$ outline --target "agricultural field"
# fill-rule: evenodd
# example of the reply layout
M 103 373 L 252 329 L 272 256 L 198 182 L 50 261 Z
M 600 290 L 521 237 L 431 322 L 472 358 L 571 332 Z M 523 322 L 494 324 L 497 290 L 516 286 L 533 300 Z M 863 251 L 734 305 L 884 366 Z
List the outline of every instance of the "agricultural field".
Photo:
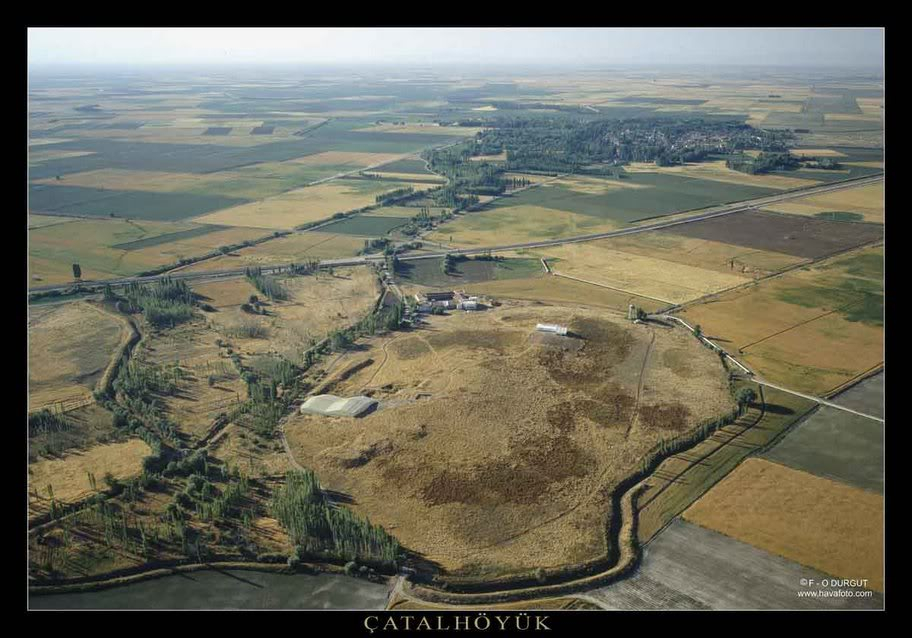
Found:
M 722 242 L 756 250 L 777 252 L 807 259 L 815 259 L 883 238 L 883 227 L 871 224 L 852 224 L 823 219 L 811 219 L 780 214 L 749 211 L 681 225 L 671 228 L 670 232 L 688 237 Z
M 251 228 L 234 228 L 184 223 L 175 224 L 115 219 L 71 219 L 70 223 L 64 223 L 42 226 L 29 231 L 29 281 L 39 284 L 67 283 L 73 280 L 72 263 L 80 263 L 83 279 L 87 280 L 119 277 L 149 270 L 164 265 L 176 263 L 181 259 L 210 253 L 222 246 L 234 245 L 269 235 L 273 231 Z
M 749 278 L 760 278 L 806 261 L 802 258 L 784 253 L 741 246 L 716 240 L 695 238 L 676 233 L 674 228 L 588 242 L 586 245 L 652 258 L 696 268 Z
M 754 198 L 775 193 L 775 189 L 650 172 L 625 174 L 622 179 L 612 178 L 572 177 L 564 178 L 524 191 L 496 203 L 494 207 L 526 205 L 571 212 L 604 220 L 611 220 L 621 224 L 681 211 L 699 209 L 718 204 Z
M 637 533 L 640 544 L 647 544 L 689 506 L 751 454 L 759 453 L 773 443 L 795 423 L 814 408 L 814 402 L 778 390 L 753 386 L 759 398 L 737 421 L 721 428 L 694 447 L 670 456 L 646 480 L 646 490 L 637 501 Z M 679 359 L 677 365 L 679 373 L 685 375 L 689 373 L 687 362 Z
M 674 305 L 746 283 L 749 279 L 739 274 L 722 272 L 667 261 L 648 256 L 618 251 L 607 247 L 601 242 L 587 242 L 547 248 L 540 251 L 549 263 L 555 274 L 568 276 L 613 288 L 670 305 Z
M 752 175 L 727 168 L 724 160 L 711 161 L 664 167 L 659 167 L 652 163 L 630 163 L 623 168 L 626 173 L 653 173 L 663 175 L 674 175 L 733 184 L 787 190 L 817 185 L 816 180 L 790 177 L 778 174 L 756 174 Z
M 81 302 L 29 308 L 29 350 L 28 373 L 30 411 L 42 408 L 67 408 L 91 401 L 91 396 L 96 384 L 117 353 L 119 345 L 130 336 L 125 321 L 89 302 Z
M 528 242 L 615 230 L 622 225 L 610 220 L 604 220 L 567 211 L 531 205 L 518 204 L 458 215 L 455 219 L 440 226 L 425 237 L 430 241 L 447 243 L 456 247 L 477 247 Z
M 825 218 L 841 214 L 850 221 L 855 220 L 882 224 L 885 220 L 884 211 L 884 183 L 877 184 L 848 189 L 806 197 L 767 206 L 766 209 L 784 213 Z
M 540 272 L 542 267 L 539 259 L 524 257 L 510 257 L 498 260 L 484 260 L 475 258 L 457 259 L 448 273 L 443 273 L 442 259 L 425 259 L 399 263 L 396 272 L 396 280 L 407 288 L 411 286 L 450 289 L 460 289 L 465 286 L 490 281 L 527 278 Z
M 883 496 L 760 459 L 749 459 L 684 513 L 684 519 L 837 577 L 868 580 L 870 589 L 883 592 Z
M 637 468 L 638 458 L 661 438 L 674 435 L 731 409 L 732 401 L 717 357 L 701 347 L 685 332 L 638 327 L 577 307 L 508 303 L 488 311 L 432 318 L 429 328 L 370 340 L 363 349 L 338 359 L 315 393 L 370 393 L 381 401 L 380 409 L 360 419 L 298 415 L 286 422 L 285 433 L 297 462 L 314 467 L 329 487 L 352 497 L 355 509 L 394 531 L 403 544 L 452 572 L 475 575 L 512 573 L 537 567 L 555 567 L 596 558 L 607 551 L 604 528 L 607 501 L 613 485 Z M 531 334 L 536 322 L 562 320 L 581 338 L 538 339 Z M 691 367 L 684 377 L 667 366 L 665 354 L 685 351 Z M 511 399 L 517 395 L 529 398 L 520 405 Z
M 876 421 L 827 406 L 821 406 L 814 414 L 800 423 L 778 444 L 762 456 L 768 460 L 859 488 L 882 494 L 884 489 L 884 424 Z M 884 376 L 883 372 L 865 380 L 833 398 L 834 403 L 883 418 Z
M 659 536 L 644 548 L 642 563 L 632 576 L 616 583 L 586 592 L 588 598 L 597 600 L 605 608 L 621 610 L 772 610 L 882 609 L 884 596 L 876 592 L 870 597 L 838 597 L 818 598 L 798 597 L 801 580 L 808 579 L 818 583 L 827 578 L 827 574 L 678 518 Z
M 255 246 L 241 248 L 224 255 L 180 268 L 181 271 L 191 271 L 196 272 L 261 265 L 287 264 L 293 262 L 300 263 L 310 259 L 336 258 L 357 255 L 363 248 L 364 239 L 358 236 L 317 231 L 305 231 L 283 236 Z M 255 229 L 243 229 L 251 231 Z
M 873 247 L 859 250 L 789 272 L 783 276 L 763 281 L 753 286 L 732 291 L 685 308 L 679 315 L 689 323 L 701 325 L 705 333 L 729 350 L 741 356 L 747 365 L 766 378 L 789 387 L 813 393 L 824 394 L 883 363 L 883 247 Z
M 204 214 L 212 211 L 245 203 L 247 200 L 216 195 L 199 195 L 188 193 L 172 193 L 117 190 L 53 184 L 33 184 L 29 190 L 29 211 L 34 212 L 52 213 L 98 217 L 124 217 L 156 221 L 176 221 Z
M 323 226 L 320 230 L 326 233 L 352 235 L 364 237 L 380 237 L 399 227 L 403 226 L 410 221 L 410 217 L 397 217 L 390 215 L 376 216 L 358 215 Z
M 541 271 L 536 274 L 525 277 L 488 281 L 472 284 L 468 291 L 474 294 L 488 295 L 497 299 L 503 298 L 523 300 L 534 302 L 560 304 L 577 304 L 609 310 L 617 314 L 626 315 L 628 307 L 632 304 L 651 313 L 665 307 L 669 304 L 633 294 L 570 279 L 548 275 Z
M 300 225 L 328 219 L 337 212 L 345 212 L 375 204 L 376 195 L 411 186 L 417 191 L 429 188 L 429 184 L 370 180 L 340 179 L 313 186 L 294 190 L 253 203 L 236 206 L 196 218 L 197 222 L 220 225 L 290 230 Z

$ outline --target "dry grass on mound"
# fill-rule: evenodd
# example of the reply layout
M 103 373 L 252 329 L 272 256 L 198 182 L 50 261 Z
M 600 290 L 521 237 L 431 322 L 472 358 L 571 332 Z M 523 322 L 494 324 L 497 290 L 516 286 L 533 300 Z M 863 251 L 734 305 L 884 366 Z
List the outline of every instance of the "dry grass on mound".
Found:
M 731 408 L 727 383 L 717 358 L 683 332 L 636 326 L 584 309 L 512 303 L 485 312 L 435 317 L 429 327 L 370 340 L 365 348 L 334 361 L 319 391 L 345 395 L 368 393 L 381 400 L 380 410 L 359 419 L 295 415 L 285 427 L 296 461 L 315 470 L 327 487 L 351 495 L 355 509 L 390 530 L 407 546 L 448 569 L 468 574 L 498 574 L 539 567 L 552 567 L 596 558 L 606 551 L 605 523 L 611 489 L 639 466 L 640 458 L 653 444 Z M 582 348 L 569 348 L 529 338 L 537 322 L 565 323 L 585 341 Z M 688 352 L 688 374 L 666 368 L 665 352 Z

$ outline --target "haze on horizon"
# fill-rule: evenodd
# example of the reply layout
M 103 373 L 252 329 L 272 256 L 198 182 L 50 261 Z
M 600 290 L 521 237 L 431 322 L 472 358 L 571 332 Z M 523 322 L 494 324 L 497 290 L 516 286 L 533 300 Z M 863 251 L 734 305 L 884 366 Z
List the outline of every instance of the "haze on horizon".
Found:
M 29 28 L 28 33 L 29 68 L 98 66 L 227 65 L 299 64 L 304 65 L 419 65 L 452 64 L 587 66 L 637 65 L 760 66 L 883 68 L 884 29 L 878 28 L 67 28 Z

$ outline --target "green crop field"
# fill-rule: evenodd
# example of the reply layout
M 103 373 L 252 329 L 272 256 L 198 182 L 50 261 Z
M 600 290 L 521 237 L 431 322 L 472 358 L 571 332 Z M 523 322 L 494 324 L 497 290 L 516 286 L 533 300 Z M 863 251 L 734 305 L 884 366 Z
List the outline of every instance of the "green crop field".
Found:
M 474 259 L 457 260 L 449 274 L 442 273 L 442 259 L 431 259 L 402 262 L 397 267 L 397 278 L 404 282 L 435 287 L 457 287 L 461 285 L 497 280 L 528 278 L 541 272 L 541 264 L 538 259 L 528 258 L 508 258 L 501 260 L 493 261 Z
M 627 187 L 611 188 L 612 182 L 617 184 L 618 180 L 605 179 L 608 190 L 600 194 L 576 191 L 570 188 L 549 184 L 526 190 L 516 195 L 501 199 L 491 206 L 492 209 L 523 205 L 542 207 L 627 223 L 651 217 L 773 194 L 778 191 L 771 189 L 655 173 L 639 173 L 628 175 L 619 181 Z
M 401 159 L 384 165 L 374 170 L 393 173 L 413 173 L 419 175 L 423 175 L 430 174 L 426 167 L 425 161 L 418 159 Z
M 167 221 L 174 221 L 245 203 L 250 200 L 214 195 L 203 195 L 180 193 L 162 193 L 135 191 L 120 191 L 73 186 L 41 185 L 30 185 L 28 206 L 31 211 L 102 217 L 114 216 L 123 218 Z
M 145 238 L 117 244 L 111 246 L 110 248 L 129 251 L 142 249 L 165 244 L 175 241 L 206 235 L 214 232 L 227 229 L 227 227 L 222 227 L 215 225 L 203 225 L 183 231 L 171 232 Z
M 398 227 L 408 223 L 411 218 L 401 217 L 373 216 L 357 215 L 320 228 L 320 232 L 345 234 L 372 237 L 379 237 Z

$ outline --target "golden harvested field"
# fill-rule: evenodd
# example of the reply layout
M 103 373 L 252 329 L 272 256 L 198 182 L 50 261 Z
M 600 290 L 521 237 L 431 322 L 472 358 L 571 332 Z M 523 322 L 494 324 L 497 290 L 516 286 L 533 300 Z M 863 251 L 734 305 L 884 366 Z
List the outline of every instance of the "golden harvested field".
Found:
M 843 121 L 858 122 L 861 126 L 866 124 L 874 126 L 882 125 L 881 113 L 875 113 L 871 114 L 867 113 L 858 114 L 850 113 L 828 113 L 824 115 L 825 121 Z
M 28 214 L 27 226 L 29 230 L 49 226 L 65 223 L 71 223 L 79 220 L 75 218 L 62 216 L 57 216 L 33 214 Z
M 691 163 L 666 167 L 659 167 L 652 163 L 630 163 L 624 167 L 625 171 L 632 173 L 647 172 L 670 174 L 735 184 L 739 184 L 778 189 L 791 189 L 816 185 L 818 181 L 778 175 L 752 175 L 726 168 L 724 160 L 710 162 Z
M 651 187 L 646 185 L 624 180 L 587 177 L 574 175 L 575 176 L 560 177 L 549 182 L 551 185 L 564 188 L 581 193 L 597 195 L 619 190 L 632 189 L 646 189 Z
M 884 502 L 880 495 L 764 460 L 752 458 L 747 460 L 687 510 L 683 515 L 686 520 L 840 578 L 869 580 L 869 588 L 882 592 L 884 563 L 883 530 Z
M 593 216 L 535 206 L 520 205 L 493 209 L 480 212 L 463 214 L 426 236 L 430 241 L 443 242 L 459 247 L 466 247 L 517 243 L 609 231 L 619 228 L 621 224 L 608 219 L 600 219 Z
M 377 175 L 386 180 L 396 180 L 404 182 L 408 182 L 416 179 L 420 179 L 424 182 L 433 182 L 442 184 L 446 181 L 445 177 L 427 173 L 416 174 L 414 173 L 405 173 L 389 172 L 373 169 L 368 172 L 373 175 Z
M 415 216 L 420 212 L 421 208 L 428 208 L 430 216 L 439 216 L 444 211 L 449 210 L 444 207 L 437 207 L 391 206 L 385 206 L 373 209 L 365 212 L 361 216 L 368 217 L 405 217 L 410 218 Z
M 156 245 L 129 251 L 120 259 L 120 264 L 129 270 L 138 271 L 150 264 L 169 264 L 178 262 L 181 258 L 203 255 L 211 252 L 222 246 L 239 244 L 249 240 L 254 240 L 270 234 L 270 230 L 255 228 L 234 227 L 192 237 L 183 238 Z
M 865 115 L 878 115 L 884 112 L 883 106 L 884 102 L 883 98 L 863 98 L 856 98 L 856 102 Z
M 301 262 L 307 259 L 319 259 L 352 256 L 364 247 L 364 239 L 353 235 L 324 233 L 317 231 L 307 231 L 278 238 L 255 246 L 242 248 L 225 255 L 184 267 L 178 270 L 187 271 L 207 271 L 256 265 L 297 262 Z
M 671 304 L 677 304 L 744 283 L 750 279 L 737 274 L 727 273 L 676 263 L 653 257 L 614 250 L 599 242 L 586 242 L 546 248 L 540 252 L 547 259 L 557 258 L 550 265 L 555 272 L 620 289 L 636 295 L 648 297 Z
M 607 308 L 625 316 L 629 305 L 633 304 L 651 312 L 667 306 L 668 304 L 639 296 L 568 279 L 542 274 L 535 277 L 520 279 L 510 279 L 473 284 L 468 288 L 469 292 L 490 295 L 496 299 L 505 298 L 560 304 L 565 303 Z
M 158 192 L 177 192 L 203 188 L 218 188 L 219 184 L 238 178 L 238 174 L 229 171 L 207 174 L 130 170 L 110 168 L 67 174 L 62 181 L 65 185 L 118 190 L 132 190 Z M 61 184 L 54 177 L 35 181 L 35 183 L 54 184 Z
M 790 150 L 790 153 L 798 157 L 845 157 L 845 154 L 835 150 L 822 148 L 817 149 L 798 148 Z
M 376 166 L 407 157 L 408 155 L 387 153 L 355 152 L 341 151 L 327 151 L 305 156 L 289 161 L 291 163 L 310 165 L 332 165 L 349 166 L 353 169 L 361 167 Z
M 292 229 L 301 224 L 328 219 L 334 214 L 359 208 L 375 203 L 376 195 L 412 185 L 416 191 L 426 190 L 434 185 L 425 183 L 387 182 L 364 180 L 336 180 L 293 190 L 255 202 L 228 208 L 196 218 L 196 222 L 234 226 L 280 229 Z
M 28 341 L 29 355 L 29 409 L 34 410 L 60 402 L 66 403 L 90 398 L 94 388 L 126 334 L 125 323 L 90 302 L 82 301 L 55 305 L 29 307 Z
M 366 267 L 336 269 L 332 275 L 323 273 L 311 276 L 300 276 L 280 280 L 290 295 L 288 301 L 266 302 L 267 315 L 248 314 L 239 307 L 251 295 L 263 296 L 244 279 L 194 285 L 193 290 L 207 297 L 218 312 L 206 315 L 210 326 L 243 355 L 277 353 L 297 364 L 301 363 L 304 351 L 334 330 L 351 325 L 362 318 L 374 305 L 380 293 L 379 284 L 373 269 Z M 237 335 L 238 328 L 247 323 L 254 323 L 265 330 L 266 338 L 248 338 Z
M 180 258 L 205 254 L 221 246 L 261 237 L 271 232 L 263 229 L 239 228 L 214 229 L 211 233 L 188 237 L 178 237 L 155 244 L 155 237 L 191 230 L 200 227 L 189 223 L 150 222 L 119 219 L 71 219 L 71 221 L 37 227 L 29 232 L 29 280 L 36 283 L 66 283 L 72 281 L 72 263 L 80 263 L 83 279 L 110 278 L 133 274 L 159 266 L 176 262 Z M 131 249 L 130 242 L 152 240 L 153 245 Z
M 710 300 L 685 308 L 679 315 L 692 325 L 699 324 L 707 336 L 715 339 L 728 350 L 740 354 L 747 365 L 768 379 L 794 389 L 823 394 L 883 361 L 883 324 L 882 315 L 883 293 L 882 246 L 850 253 L 764 281 L 750 287 L 724 293 Z
M 885 219 L 884 210 L 884 183 L 880 183 L 830 192 L 771 205 L 764 207 L 770 210 L 779 212 L 811 216 L 823 212 L 852 212 L 864 215 L 864 220 L 869 222 L 884 223 Z
M 151 448 L 140 439 L 135 438 L 124 442 L 94 446 L 86 450 L 69 453 L 59 459 L 46 459 L 30 464 L 28 469 L 29 493 L 29 504 L 34 503 L 39 508 L 45 505 L 48 494 L 48 485 L 52 486 L 54 497 L 60 502 L 69 502 L 78 500 L 89 495 L 91 491 L 87 473 L 92 472 L 96 477 L 99 486 L 104 486 L 102 478 L 108 472 L 120 479 L 130 478 L 139 474 L 142 469 L 142 459 L 151 453 Z M 39 498 L 35 499 L 34 490 L 38 491 Z
M 848 321 L 837 314 L 830 314 L 803 325 L 797 326 L 779 335 L 773 336 L 745 350 L 742 359 L 744 363 L 753 369 L 762 370 L 765 376 L 771 379 L 788 379 L 797 388 L 807 388 L 828 391 L 841 385 L 861 373 L 884 362 L 884 328 Z
M 589 242 L 586 244 L 654 258 L 747 278 L 756 278 L 802 262 L 801 258 L 777 252 L 752 249 L 716 241 L 689 237 L 668 232 L 659 231 L 642 233 Z
M 466 574 L 499 574 L 578 563 L 603 556 L 607 549 L 605 526 L 612 489 L 638 467 L 643 454 L 663 437 L 673 436 L 732 408 L 726 377 L 717 358 L 683 330 L 658 330 L 576 306 L 551 307 L 525 303 L 507 303 L 483 312 L 432 317 L 428 328 L 369 339 L 365 350 L 348 353 L 336 361 L 316 393 L 370 393 L 382 403 L 376 411 L 357 419 L 296 414 L 285 423 L 286 435 L 297 462 L 314 469 L 325 486 L 352 496 L 355 510 L 391 531 L 407 546 L 448 570 Z M 536 322 L 561 322 L 581 337 L 544 337 L 533 332 Z M 691 368 L 684 378 L 663 363 L 668 351 L 685 351 Z
M 537 184 L 554 180 L 556 178 L 546 175 L 541 175 L 528 173 L 514 172 L 505 172 L 503 175 L 506 180 L 518 179 L 523 179 L 532 184 Z
M 60 150 L 56 150 L 52 148 L 42 148 L 38 150 L 29 150 L 28 157 L 30 166 L 53 160 L 71 158 L 95 154 L 90 151 Z
M 490 162 L 503 161 L 507 161 L 507 154 L 505 150 L 500 153 L 495 155 L 480 155 L 469 157 L 470 161 L 479 161 L 477 162 L 486 161 Z M 480 110 L 478 109 L 472 109 L 475 110 Z

